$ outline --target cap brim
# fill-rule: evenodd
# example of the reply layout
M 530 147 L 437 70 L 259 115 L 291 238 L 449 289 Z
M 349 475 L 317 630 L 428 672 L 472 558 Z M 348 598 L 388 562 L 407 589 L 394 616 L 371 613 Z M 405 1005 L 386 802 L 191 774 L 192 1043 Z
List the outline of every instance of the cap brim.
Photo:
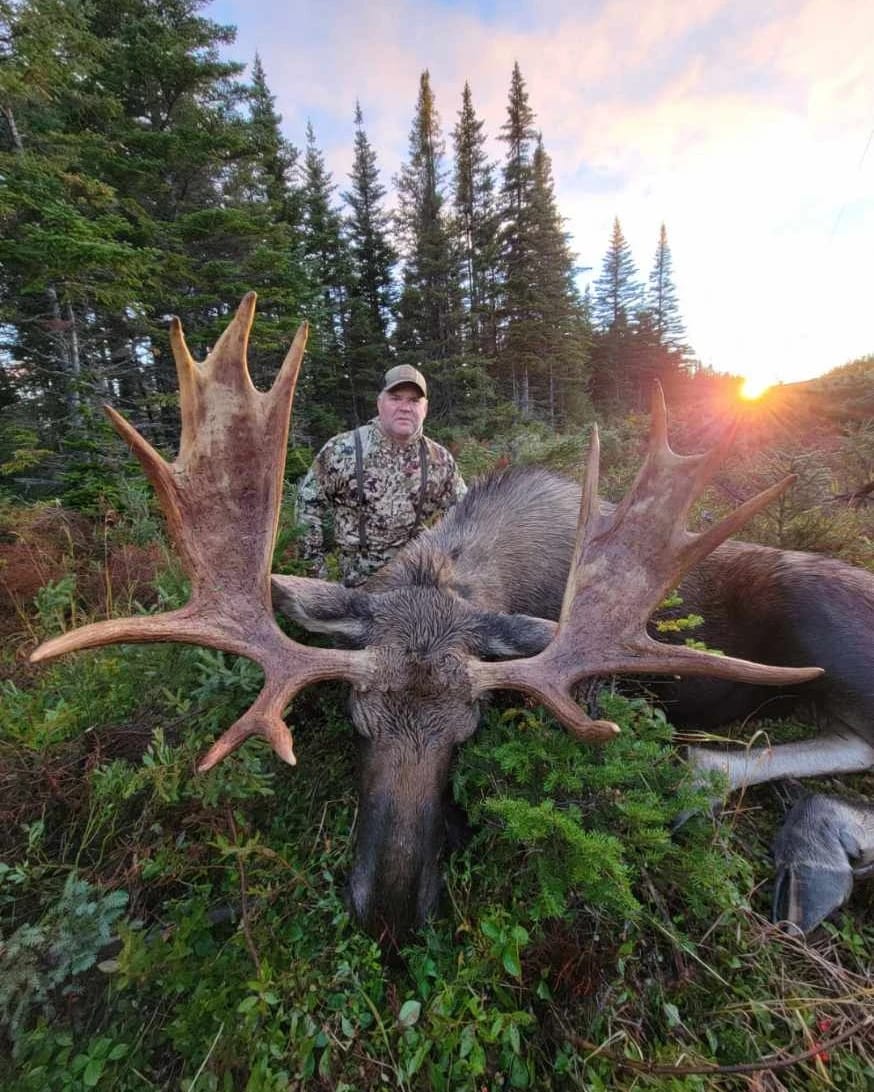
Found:
M 383 388 L 383 393 L 389 392 L 401 386 L 413 386 L 421 393 L 423 397 L 427 398 L 427 391 L 418 383 L 410 379 L 403 379 Z

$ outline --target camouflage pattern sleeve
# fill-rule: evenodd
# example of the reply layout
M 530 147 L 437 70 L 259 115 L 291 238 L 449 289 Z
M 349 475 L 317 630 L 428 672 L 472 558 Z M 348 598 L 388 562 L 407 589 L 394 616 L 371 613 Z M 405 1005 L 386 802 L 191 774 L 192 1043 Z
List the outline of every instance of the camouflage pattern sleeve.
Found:
M 443 513 L 463 498 L 468 489 L 450 452 L 442 446 L 429 441 L 430 453 L 437 491 L 435 499 L 437 512 Z

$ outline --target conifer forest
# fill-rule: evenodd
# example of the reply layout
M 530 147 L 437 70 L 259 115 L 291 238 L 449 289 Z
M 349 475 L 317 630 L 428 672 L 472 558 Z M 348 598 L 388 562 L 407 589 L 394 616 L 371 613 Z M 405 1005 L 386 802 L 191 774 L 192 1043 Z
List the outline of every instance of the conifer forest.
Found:
M 521 55 L 509 71 L 502 115 L 481 114 L 474 84 L 440 89 L 441 117 L 427 67 L 409 90 L 409 144 L 402 163 L 386 161 L 369 134 L 365 102 L 348 102 L 350 173 L 333 175 L 313 124 L 291 141 L 260 57 L 235 57 L 235 28 L 215 23 L 201 0 L 0 0 L 0 1005 L 0 1090 L 363 1090 L 634 1089 L 864 1092 L 874 1074 L 874 883 L 858 882 L 844 908 L 805 938 L 770 923 L 772 831 L 802 790 L 797 781 L 749 787 L 712 811 L 723 784 L 696 779 L 682 756 L 707 733 L 677 735 L 645 686 L 601 679 L 596 702 L 623 731 L 602 748 L 578 743 L 522 693 L 497 693 L 451 767 L 451 797 L 464 813 L 465 835 L 445 861 L 440 915 L 400 948 L 359 929 L 345 895 L 358 822 L 355 737 L 340 684 L 306 688 L 291 706 L 298 766 L 285 767 L 261 741 L 249 741 L 214 771 L 196 773 L 197 759 L 259 694 L 262 672 L 247 658 L 186 644 L 117 644 L 35 665 L 28 658 L 40 642 L 92 621 L 182 607 L 189 589 L 148 480 L 102 411 L 108 403 L 170 460 L 180 448 L 180 406 L 169 321 L 180 318 L 194 360 L 204 360 L 249 290 L 259 295 L 247 358 L 255 387 L 268 391 L 301 322 L 310 330 L 294 403 L 273 572 L 303 576 L 293 501 L 296 483 L 328 437 L 371 420 L 387 368 L 412 363 L 429 378 L 428 434 L 451 450 L 467 482 L 506 466 L 541 466 L 581 481 L 595 421 L 601 430 L 601 493 L 618 502 L 644 459 L 654 381 L 665 390 L 671 445 L 684 454 L 706 450 L 736 418 L 734 446 L 689 520 L 701 529 L 790 473 L 795 485 L 742 529 L 746 541 L 833 556 L 874 573 L 874 355 L 744 404 L 738 378 L 702 365 L 688 336 L 672 269 L 669 224 L 653 224 L 651 253 L 633 255 L 618 215 L 604 240 L 571 239 Z M 765 707 L 754 722 L 719 731 L 739 743 L 803 739 L 814 730 L 804 719 L 770 719 Z M 874 802 L 872 772 L 804 786 Z

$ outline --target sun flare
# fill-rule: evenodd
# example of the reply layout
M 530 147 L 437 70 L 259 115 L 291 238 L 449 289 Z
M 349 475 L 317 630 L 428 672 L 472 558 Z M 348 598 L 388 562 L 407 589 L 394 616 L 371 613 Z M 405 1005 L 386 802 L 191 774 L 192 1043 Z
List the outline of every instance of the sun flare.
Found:
M 773 385 L 772 381 L 764 377 L 749 376 L 745 379 L 742 385 L 739 393 L 741 398 L 752 401 L 759 398 Z

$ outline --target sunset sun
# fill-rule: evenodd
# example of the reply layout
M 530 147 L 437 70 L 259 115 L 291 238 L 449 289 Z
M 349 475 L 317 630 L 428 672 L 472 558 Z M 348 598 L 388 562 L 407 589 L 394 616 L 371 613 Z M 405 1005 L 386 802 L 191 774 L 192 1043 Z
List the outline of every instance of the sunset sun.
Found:
M 740 397 L 746 400 L 755 400 L 761 397 L 773 384 L 773 379 L 761 374 L 759 375 L 751 375 L 746 377 L 740 389 Z

